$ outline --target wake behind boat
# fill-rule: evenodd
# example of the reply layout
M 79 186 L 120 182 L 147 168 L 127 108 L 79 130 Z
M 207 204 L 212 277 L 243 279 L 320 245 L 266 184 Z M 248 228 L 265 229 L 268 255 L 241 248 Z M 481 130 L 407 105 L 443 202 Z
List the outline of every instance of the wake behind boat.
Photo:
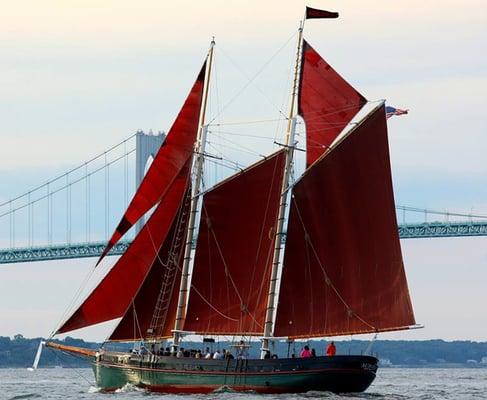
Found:
M 114 391 L 128 383 L 153 391 L 183 393 L 206 393 L 223 386 L 236 390 L 252 390 L 263 393 L 283 393 L 323 390 L 335 392 L 358 392 L 366 390 L 375 377 L 378 360 L 373 356 L 348 355 L 284 358 L 271 352 L 275 341 L 327 337 L 408 329 L 415 324 L 401 253 L 393 196 L 384 102 L 370 103 L 335 71 L 303 37 L 304 21 L 299 27 L 294 76 L 286 136 L 279 150 L 203 192 L 202 187 L 208 128 L 206 113 L 214 50 L 213 42 L 200 72 L 178 116 L 127 209 L 98 263 L 134 224 L 153 207 L 153 213 L 127 250 L 82 304 L 55 332 L 61 334 L 121 317 L 107 341 L 142 342 L 146 345 L 136 354 L 76 348 L 48 342 L 47 346 L 88 357 L 92 361 L 97 384 L 104 391 Z M 243 346 L 252 337 L 261 339 L 261 359 L 250 359 L 245 355 L 236 358 L 208 359 L 183 356 L 181 343 L 187 335 L 230 336 Z M 306 124 L 306 169 L 300 177 L 293 177 L 296 124 L 299 115 Z M 337 18 L 337 13 L 307 8 L 306 19 Z M 355 124 L 350 122 L 367 104 L 365 116 Z M 169 340 L 171 348 L 167 353 L 163 351 Z

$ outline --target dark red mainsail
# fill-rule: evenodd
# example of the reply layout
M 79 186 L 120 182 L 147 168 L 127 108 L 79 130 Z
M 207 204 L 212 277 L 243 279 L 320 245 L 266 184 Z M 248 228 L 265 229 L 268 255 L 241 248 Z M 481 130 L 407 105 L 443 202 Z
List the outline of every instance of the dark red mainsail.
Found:
M 322 155 L 340 133 L 366 103 L 366 99 L 359 93 L 330 66 L 308 43 L 304 40 L 301 71 L 301 82 L 298 99 L 298 112 L 304 119 L 306 126 L 306 133 L 307 167 Z
M 204 196 L 202 209 L 202 213 L 192 279 L 192 285 L 184 327 L 186 331 L 196 332 L 201 334 L 262 335 L 268 291 L 273 249 L 285 159 L 285 153 L 280 151 L 219 184 Z
M 168 236 L 176 216 L 181 207 L 185 193 L 188 187 L 191 162 L 191 157 L 169 187 L 155 211 L 126 251 L 100 283 L 66 322 L 58 329 L 57 333 L 62 333 L 85 327 L 117 318 L 122 317 L 133 300 L 151 268 L 162 245 Z
M 193 148 L 197 135 L 202 98 L 206 67 L 205 62 L 185 102 L 162 145 L 139 187 L 120 222 L 108 243 L 97 264 L 101 261 L 110 250 L 133 225 L 162 198 L 187 161 L 192 156 Z
M 365 120 L 310 167 L 293 189 L 281 284 L 274 336 L 281 337 L 319 337 L 406 329 L 415 323 L 402 258 L 394 203 L 384 105 L 374 110 Z

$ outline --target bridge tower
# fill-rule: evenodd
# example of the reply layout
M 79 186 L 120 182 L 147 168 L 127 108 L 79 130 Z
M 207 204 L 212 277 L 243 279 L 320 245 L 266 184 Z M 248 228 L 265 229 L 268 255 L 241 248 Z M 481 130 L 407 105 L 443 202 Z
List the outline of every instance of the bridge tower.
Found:
M 153 159 L 154 159 L 166 136 L 164 132 L 158 132 L 158 134 L 153 134 L 151 130 L 147 134 L 140 130 L 136 134 L 136 188 L 138 188 Z M 136 224 L 136 233 L 139 232 L 145 223 L 145 215 Z

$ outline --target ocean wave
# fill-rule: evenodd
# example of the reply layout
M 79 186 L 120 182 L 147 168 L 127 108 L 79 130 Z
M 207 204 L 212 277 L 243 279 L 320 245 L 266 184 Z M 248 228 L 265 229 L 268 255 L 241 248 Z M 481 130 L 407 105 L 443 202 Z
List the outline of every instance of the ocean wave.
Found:
M 146 392 L 146 390 L 142 388 L 136 386 L 130 383 L 126 383 L 123 387 L 115 390 L 115 393 L 120 393 L 139 392 Z
M 35 393 L 31 393 L 27 394 L 23 394 L 14 396 L 8 399 L 11 400 L 21 400 L 25 399 L 38 398 L 43 397 L 39 394 Z

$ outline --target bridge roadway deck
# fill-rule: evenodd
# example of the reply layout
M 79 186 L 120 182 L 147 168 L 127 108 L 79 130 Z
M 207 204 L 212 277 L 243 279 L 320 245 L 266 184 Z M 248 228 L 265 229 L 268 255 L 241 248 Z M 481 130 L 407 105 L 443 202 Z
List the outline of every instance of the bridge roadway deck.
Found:
M 93 242 L 91 243 L 67 244 L 61 244 L 49 246 L 24 248 L 4 249 L 0 250 L 0 264 L 68 259 L 92 257 L 99 257 L 107 242 Z M 477 236 L 487 236 L 487 222 L 452 222 L 448 223 L 438 222 L 432 222 L 429 223 L 403 224 L 399 225 L 399 234 L 402 239 L 425 238 L 462 237 Z M 120 255 L 124 253 L 130 244 L 130 241 L 120 241 L 112 250 L 109 255 Z

